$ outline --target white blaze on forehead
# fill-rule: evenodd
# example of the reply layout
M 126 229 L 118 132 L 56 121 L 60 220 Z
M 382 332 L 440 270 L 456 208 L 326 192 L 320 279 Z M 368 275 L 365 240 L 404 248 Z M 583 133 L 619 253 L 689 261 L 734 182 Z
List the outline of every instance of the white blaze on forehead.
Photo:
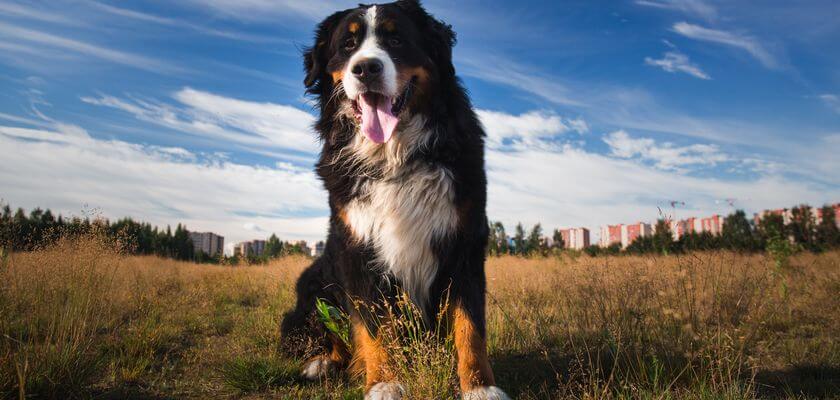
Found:
M 386 96 L 397 97 L 397 76 L 396 67 L 387 51 L 380 46 L 378 38 L 376 34 L 377 6 L 371 6 L 366 10 L 364 15 L 366 27 L 365 35 L 361 44 L 345 66 L 343 85 L 348 98 L 355 99 L 364 91 L 364 87 L 361 82 L 352 75 L 352 67 L 362 60 L 371 59 L 378 59 L 383 63 L 382 82 L 382 88 Z

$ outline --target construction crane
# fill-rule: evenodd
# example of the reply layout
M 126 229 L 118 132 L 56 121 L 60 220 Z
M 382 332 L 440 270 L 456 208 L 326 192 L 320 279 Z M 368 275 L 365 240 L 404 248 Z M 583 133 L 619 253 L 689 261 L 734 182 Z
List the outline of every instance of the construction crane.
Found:
M 736 203 L 740 202 L 743 200 L 750 200 L 748 199 L 727 198 L 723 199 L 714 200 L 716 204 L 721 204 L 725 203 L 729 205 L 730 207 L 734 208 L 736 207 Z

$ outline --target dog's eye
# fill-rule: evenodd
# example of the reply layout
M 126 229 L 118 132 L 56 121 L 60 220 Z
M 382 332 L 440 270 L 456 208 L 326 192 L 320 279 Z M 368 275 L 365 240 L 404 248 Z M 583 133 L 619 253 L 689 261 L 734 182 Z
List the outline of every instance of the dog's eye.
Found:
M 344 48 L 347 50 L 353 50 L 356 46 L 356 39 L 354 38 L 350 38 L 344 41 Z
M 402 44 L 402 42 L 400 38 L 396 37 L 393 37 L 388 40 L 388 45 L 391 47 L 400 47 Z

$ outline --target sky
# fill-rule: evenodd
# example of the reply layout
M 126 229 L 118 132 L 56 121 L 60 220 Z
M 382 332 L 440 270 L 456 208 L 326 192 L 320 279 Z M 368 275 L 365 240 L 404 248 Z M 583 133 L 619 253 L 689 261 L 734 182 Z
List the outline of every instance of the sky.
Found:
M 542 223 L 543 229 L 584 226 L 592 230 L 595 242 L 599 225 L 728 213 L 737 207 L 751 212 L 806 203 L 818 205 L 840 201 L 840 26 L 840 1 L 719 2 L 706 0 L 527 1 L 429 0 L 423 3 L 431 13 L 453 25 L 458 37 L 453 59 L 487 132 L 488 216 L 507 225 Z M 355 6 L 357 1 L 227 0 L 36 0 L 18 1 L 0 0 L 0 200 L 15 207 L 43 207 L 72 216 L 132 217 L 160 225 L 183 223 L 192 231 L 212 231 L 225 236 L 227 245 L 276 233 L 282 240 L 319 240 L 325 238 L 329 211 L 326 194 L 312 169 L 320 146 L 311 126 L 316 116 L 312 100 L 304 95 L 301 51 L 312 43 L 315 24 L 334 11 Z

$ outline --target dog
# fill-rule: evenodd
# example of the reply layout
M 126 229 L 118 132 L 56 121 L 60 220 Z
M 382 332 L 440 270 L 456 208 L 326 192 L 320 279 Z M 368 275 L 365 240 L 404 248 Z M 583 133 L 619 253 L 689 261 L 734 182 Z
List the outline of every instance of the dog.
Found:
M 315 380 L 334 369 L 347 366 L 353 357 L 365 375 L 365 399 L 401 399 L 405 388 L 383 367 L 388 356 L 379 339 L 376 317 L 354 305 L 359 303 L 393 305 L 401 293 L 406 294 L 428 324 L 446 324 L 454 338 L 461 395 L 466 399 L 509 399 L 496 385 L 486 351 L 485 294 L 485 253 L 489 228 L 486 216 L 486 177 L 484 165 L 484 131 L 453 67 L 452 50 L 457 38 L 450 26 L 432 17 L 417 0 L 403 0 L 388 4 L 364 5 L 332 14 L 317 26 L 314 45 L 304 50 L 305 88 L 317 101 L 321 117 L 314 123 L 323 147 L 315 169 L 329 194 L 330 215 L 328 236 L 323 255 L 303 272 L 296 285 L 296 308 L 284 316 L 281 328 L 283 341 L 316 344 L 320 352 L 304 365 L 303 376 Z M 337 306 L 350 317 L 353 353 L 316 319 L 317 298 Z M 436 318 L 442 306 L 444 318 Z

